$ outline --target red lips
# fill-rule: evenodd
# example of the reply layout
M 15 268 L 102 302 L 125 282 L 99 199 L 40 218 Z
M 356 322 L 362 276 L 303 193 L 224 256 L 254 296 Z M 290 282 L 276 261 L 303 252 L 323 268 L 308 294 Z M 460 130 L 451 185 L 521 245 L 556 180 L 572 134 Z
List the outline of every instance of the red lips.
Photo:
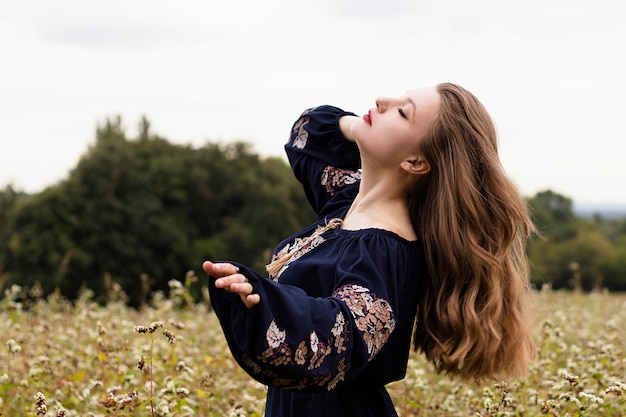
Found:
M 371 126 L 372 124 L 370 112 L 369 110 L 368 113 L 364 115 L 363 114 L 363 119 L 367 124 Z

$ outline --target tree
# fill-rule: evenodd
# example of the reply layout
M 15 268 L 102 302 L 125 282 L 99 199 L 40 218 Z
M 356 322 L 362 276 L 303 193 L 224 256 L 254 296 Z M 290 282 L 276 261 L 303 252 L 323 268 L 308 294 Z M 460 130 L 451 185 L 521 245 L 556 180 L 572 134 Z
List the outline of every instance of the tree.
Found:
M 9 264 L 11 256 L 9 244 L 12 228 L 12 218 L 19 201 L 25 197 L 25 194 L 16 192 L 11 185 L 7 185 L 4 190 L 0 190 L 0 241 L 5 243 L 0 245 L 0 289 L 2 289 L 8 278 L 8 274 L 7 270 L 10 268 Z
M 149 122 L 143 117 L 138 138 L 134 140 L 127 139 L 119 117 L 97 126 L 95 144 L 89 148 L 66 180 L 28 199 L 14 217 L 15 227 L 11 235 L 13 258 L 11 281 L 32 286 L 38 280 L 47 293 L 57 288 L 68 297 L 74 297 L 81 286 L 87 286 L 100 295 L 106 295 L 108 277 L 120 284 L 135 305 L 142 302 L 143 291 L 140 276 L 149 276 L 154 289 L 167 290 L 169 279 L 184 277 L 188 270 L 199 268 L 203 259 L 233 259 L 262 270 L 273 245 L 314 219 L 314 213 L 308 207 L 303 192 L 284 161 L 276 158 L 260 159 L 244 142 L 224 146 L 209 144 L 199 149 L 173 144 L 149 131 Z
M 573 203 L 571 199 L 555 192 L 551 190 L 547 190 L 538 193 L 533 197 L 529 201 L 536 223 L 541 233 L 545 236 L 549 236 L 552 241 L 562 241 L 573 237 L 576 233 L 578 219 L 573 210 Z
M 538 193 L 528 200 L 535 222 L 540 233 L 529 245 L 529 255 L 533 280 L 539 287 L 546 283 L 555 286 L 563 285 L 563 281 L 567 281 L 563 264 L 559 250 L 559 243 L 576 236 L 577 220 L 573 210 L 573 205 L 570 199 L 551 190 L 547 190 Z
M 597 291 L 601 290 L 604 284 L 604 276 L 608 262 L 614 257 L 615 249 L 609 240 L 597 229 L 590 222 L 582 226 L 574 238 L 559 243 L 558 251 L 560 255 L 562 272 L 568 271 L 563 274 L 569 278 L 565 284 L 570 287 L 588 290 L 593 290 Z
M 604 269 L 604 283 L 605 287 L 610 289 L 613 291 L 626 291 L 626 245 L 623 245 L 616 248 L 612 256 L 608 261 Z
M 530 243 L 528 250 L 533 280 L 537 285 L 548 283 L 557 288 L 572 288 L 580 290 L 598 290 L 607 285 L 611 288 L 619 287 L 618 282 L 626 280 L 626 272 L 619 278 L 617 272 L 621 267 L 620 259 L 624 252 L 617 250 L 622 240 L 618 223 L 605 221 L 598 216 L 590 220 L 584 220 L 576 217 L 571 199 L 547 189 L 529 199 L 538 227 L 543 234 Z

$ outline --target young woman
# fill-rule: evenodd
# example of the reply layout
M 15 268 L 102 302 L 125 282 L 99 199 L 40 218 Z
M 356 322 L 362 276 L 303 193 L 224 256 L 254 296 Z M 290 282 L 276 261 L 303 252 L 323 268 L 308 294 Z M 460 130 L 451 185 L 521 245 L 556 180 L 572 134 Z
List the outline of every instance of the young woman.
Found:
M 438 371 L 477 381 L 522 373 L 536 351 L 525 319 L 529 284 L 524 245 L 534 229 L 524 200 L 504 173 L 499 160 L 494 126 L 484 107 L 469 91 L 452 84 L 441 84 L 433 88 L 414 90 L 399 98 L 378 98 L 375 107 L 361 118 L 330 105 L 306 110 L 294 125 L 286 149 L 292 167 L 320 220 L 279 244 L 268 267 L 269 279 L 240 264 L 204 262 L 203 268 L 212 278 L 209 286 L 212 303 L 234 357 L 245 371 L 268 387 L 266 417 L 349 416 L 397 416 L 384 385 L 404 377 L 411 342 L 431 360 Z

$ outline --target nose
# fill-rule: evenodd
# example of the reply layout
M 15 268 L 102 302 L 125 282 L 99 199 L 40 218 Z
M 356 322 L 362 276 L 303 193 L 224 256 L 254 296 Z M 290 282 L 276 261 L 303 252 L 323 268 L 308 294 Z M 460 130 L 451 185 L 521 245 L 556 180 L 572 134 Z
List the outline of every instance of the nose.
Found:
M 377 97 L 375 101 L 377 109 L 377 111 L 382 113 L 386 111 L 390 106 L 392 101 L 392 99 L 388 97 L 380 96 L 382 97 Z

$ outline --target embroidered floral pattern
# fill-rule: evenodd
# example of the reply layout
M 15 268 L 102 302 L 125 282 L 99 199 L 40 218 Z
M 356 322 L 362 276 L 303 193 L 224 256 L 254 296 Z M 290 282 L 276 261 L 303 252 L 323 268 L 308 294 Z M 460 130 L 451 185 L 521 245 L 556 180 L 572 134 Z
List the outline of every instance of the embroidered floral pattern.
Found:
M 329 355 L 334 353 L 339 354 L 347 350 L 346 343 L 348 339 L 349 328 L 344 315 L 340 310 L 337 315 L 327 340 L 321 340 L 317 332 L 311 332 L 307 340 L 301 340 L 294 351 L 287 343 L 287 332 L 280 329 L 275 321 L 271 322 L 266 332 L 266 341 L 268 346 L 255 360 L 244 354 L 241 360 L 251 373 L 262 375 L 271 381 L 271 385 L 286 389 L 299 390 L 316 386 L 325 387 L 330 390 L 343 380 L 349 368 L 345 356 L 341 358 L 331 373 L 318 374 L 299 378 L 285 378 L 261 364 L 267 364 L 273 366 L 293 366 L 306 367 L 307 372 L 320 368 Z M 369 355 L 368 360 L 372 360 L 385 344 L 395 327 L 396 323 L 392 308 L 386 300 L 379 298 L 367 288 L 351 283 L 336 290 L 332 295 L 346 304 L 354 317 L 356 326 L 361 333 Z
M 268 343 L 270 347 L 274 348 L 278 348 L 285 340 L 286 335 L 285 331 L 282 331 L 279 329 L 274 321 L 272 321 L 266 333 L 266 338 Z
M 279 251 L 273 255 L 270 264 L 266 266 L 269 276 L 272 280 L 277 281 L 281 274 L 288 268 L 289 264 L 315 248 L 327 240 L 322 235 L 327 231 L 341 226 L 342 220 L 338 218 L 332 218 L 325 226 L 319 225 L 311 235 L 303 238 L 296 238 L 292 244 L 287 244 Z
M 304 127 L 309 123 L 310 119 L 307 114 L 317 108 L 310 108 L 312 109 L 305 110 L 300 117 L 293 127 L 292 132 L 293 139 L 292 144 L 293 148 L 302 149 L 306 146 L 308 138 L 308 132 Z
M 260 362 L 274 366 L 288 365 L 305 367 L 309 371 L 319 368 L 334 349 L 338 354 L 347 350 L 345 345 L 348 333 L 348 329 L 345 318 L 342 312 L 338 312 L 328 340 L 324 341 L 320 340 L 318 334 L 314 331 L 309 335 L 309 339 L 300 341 L 294 352 L 286 342 L 286 332 L 278 327 L 275 321 L 271 322 L 266 333 L 268 348 L 257 357 Z M 300 389 L 312 386 L 326 386 L 330 390 L 338 383 L 344 380 L 345 374 L 348 369 L 345 358 L 341 359 L 331 374 L 320 374 L 300 379 L 288 378 L 280 378 L 274 373 L 262 367 L 250 358 L 246 356 L 242 361 L 253 373 L 260 373 L 272 379 L 275 386 L 288 387 L 292 389 Z
M 322 173 L 321 178 L 321 185 L 325 187 L 326 191 L 332 196 L 346 185 L 353 184 L 361 179 L 361 171 L 355 171 L 333 167 L 334 166 L 327 166 Z
M 281 388 L 295 390 L 300 390 L 311 387 L 321 387 L 326 386 L 328 390 L 334 389 L 337 384 L 345 379 L 345 374 L 348 369 L 345 358 L 340 359 L 335 370 L 332 374 L 323 374 L 301 377 L 303 378 L 287 378 L 281 377 L 276 373 L 266 368 L 262 367 L 254 361 L 248 355 L 243 354 L 241 359 L 244 366 L 248 368 L 249 372 L 256 375 L 261 375 L 272 380 L 272 385 Z
M 281 274 L 288 268 L 289 264 L 315 248 L 327 240 L 322 236 L 314 236 L 316 237 L 307 240 L 306 238 L 296 238 L 292 244 L 287 244 L 279 251 L 274 254 L 272 258 L 272 262 L 288 254 L 293 251 L 296 252 L 286 261 L 284 265 L 277 274 L 270 274 L 270 278 L 275 281 L 277 281 Z
M 368 289 L 358 285 L 352 284 L 343 286 L 335 291 L 333 296 L 345 302 L 350 310 L 355 320 L 356 326 L 362 334 L 363 339 L 366 345 L 370 360 L 377 354 L 387 341 L 392 331 L 394 330 L 396 322 L 391 306 L 385 299 L 379 298 Z

